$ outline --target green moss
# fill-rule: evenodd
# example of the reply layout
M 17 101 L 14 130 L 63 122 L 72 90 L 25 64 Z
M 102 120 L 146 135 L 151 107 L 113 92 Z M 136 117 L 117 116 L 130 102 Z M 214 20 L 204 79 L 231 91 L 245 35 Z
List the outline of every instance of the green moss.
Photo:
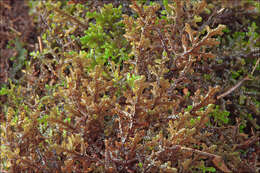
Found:
M 128 55 L 129 51 L 126 50 L 127 44 L 126 40 L 122 36 L 124 33 L 123 23 L 121 22 L 122 14 L 121 10 L 121 6 L 117 8 L 113 8 L 112 4 L 108 4 L 103 7 L 100 12 L 89 12 L 85 15 L 96 22 L 90 23 L 88 28 L 85 32 L 85 34 L 83 37 L 79 37 L 83 48 L 89 48 L 90 50 L 87 56 L 89 55 L 93 58 L 93 65 L 107 63 L 108 59 L 112 59 L 113 61 L 122 63 L 122 61 L 128 59 Z
M 210 113 L 210 117 L 211 116 L 213 117 L 215 122 L 219 125 L 228 124 L 229 120 L 229 118 L 230 112 L 229 112 L 225 110 L 221 110 L 219 106 L 217 104 L 216 106 L 212 113 Z

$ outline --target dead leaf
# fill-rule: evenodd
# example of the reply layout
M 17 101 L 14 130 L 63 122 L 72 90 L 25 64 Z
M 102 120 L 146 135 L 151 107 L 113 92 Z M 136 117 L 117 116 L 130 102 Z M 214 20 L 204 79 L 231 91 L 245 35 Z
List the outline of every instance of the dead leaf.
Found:
M 186 88 L 184 88 L 183 91 L 184 95 L 188 95 L 189 94 L 189 90 Z
M 218 156 L 217 156 L 215 157 L 214 157 L 212 161 L 213 163 L 217 168 L 225 173 L 229 173 L 232 172 L 232 171 L 228 169 L 224 162 L 222 158 Z

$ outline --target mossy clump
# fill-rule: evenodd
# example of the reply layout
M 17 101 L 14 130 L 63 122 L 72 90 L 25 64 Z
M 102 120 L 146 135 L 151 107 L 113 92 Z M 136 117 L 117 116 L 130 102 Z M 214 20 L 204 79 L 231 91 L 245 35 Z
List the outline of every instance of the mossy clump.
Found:
M 220 2 L 214 7 L 210 2 L 189 0 L 185 1 L 177 0 L 173 2 L 163 1 L 163 7 L 158 3 L 148 3 L 132 1 L 130 6 L 133 11 L 123 15 L 121 6 L 115 7 L 109 3 L 96 10 L 89 9 L 87 4 L 70 1 L 70 3 L 48 1 L 35 4 L 42 22 L 41 48 L 29 54 L 33 57 L 23 71 L 27 84 L 11 84 L 0 92 L 6 96 L 6 103 L 2 106 L 4 114 L 0 127 L 1 140 L 0 157 L 2 169 L 13 172 L 170 172 L 238 172 L 257 169 L 254 165 L 244 164 L 240 154 L 241 150 L 257 145 L 258 134 L 254 134 L 250 137 L 239 127 L 247 121 L 243 119 L 230 120 L 231 113 L 223 102 L 228 102 L 223 82 L 213 68 L 223 63 L 216 52 L 220 44 L 225 44 L 223 33 L 227 31 L 226 26 L 220 23 L 216 26 L 209 23 L 218 15 L 212 15 L 210 11 L 219 11 Z M 254 82 L 254 72 L 245 79 Z M 246 99 L 241 97 L 241 104 L 246 104 Z M 250 122 L 254 122 L 254 116 L 250 115 Z M 239 75 L 249 72 L 244 70 Z M 255 38 L 257 34 L 250 34 Z M 238 84 L 232 91 L 239 87 Z

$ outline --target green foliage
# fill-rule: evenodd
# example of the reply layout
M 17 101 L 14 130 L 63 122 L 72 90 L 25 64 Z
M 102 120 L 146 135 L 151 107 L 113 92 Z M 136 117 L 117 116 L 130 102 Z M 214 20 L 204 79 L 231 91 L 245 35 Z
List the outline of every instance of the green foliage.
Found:
M 86 16 L 90 20 L 95 21 L 90 23 L 88 28 L 85 32 L 84 36 L 80 38 L 81 43 L 83 48 L 89 48 L 89 53 L 88 53 L 90 57 L 94 57 L 93 61 L 94 65 L 99 64 L 103 64 L 108 62 L 108 59 L 111 59 L 116 62 L 122 63 L 122 61 L 128 59 L 128 54 L 126 50 L 127 44 L 126 40 L 122 36 L 124 33 L 123 23 L 120 19 L 122 18 L 121 6 L 117 8 L 113 8 L 113 4 L 108 4 L 101 8 L 100 12 L 87 12 Z
M 209 113 L 211 114 L 209 115 L 213 117 L 215 122 L 219 125 L 228 124 L 229 120 L 228 116 L 230 115 L 230 112 L 229 112 L 225 110 L 221 110 L 219 106 L 217 104 L 216 106 L 212 113 Z
M 135 76 L 133 73 L 132 75 L 129 73 L 127 73 L 127 82 L 131 88 L 134 88 L 135 81 L 141 78 L 141 76 Z
M 6 86 L 2 86 L 0 91 L 0 95 L 7 95 L 9 90 L 8 89 Z
M 196 172 L 200 173 L 198 172 L 209 173 L 213 173 L 217 171 L 214 167 L 209 167 L 205 166 L 204 162 L 202 160 L 200 164 L 201 164 L 201 165 L 197 167 L 196 167 L 198 171 L 192 170 L 194 171 L 191 171 L 195 173 Z
M 230 72 L 233 74 L 231 75 L 233 79 L 238 79 L 241 75 L 242 71 L 240 70 L 238 71 L 234 71 Z
M 8 45 L 8 48 L 13 49 L 16 51 L 16 52 L 15 56 L 11 57 L 10 59 L 13 63 L 11 70 L 10 68 L 10 73 L 9 78 L 14 82 L 18 83 L 17 79 L 14 77 L 18 74 L 21 73 L 22 68 L 28 63 L 26 60 L 27 54 L 27 50 L 24 48 L 23 47 L 22 43 L 18 40 L 20 39 L 16 39 L 14 42 L 10 42 Z
M 255 22 L 252 22 L 250 26 L 248 26 L 248 31 L 246 32 L 239 32 L 237 31 L 230 35 L 227 35 L 227 40 L 222 40 L 224 43 L 228 45 L 228 48 L 240 50 L 242 49 L 247 51 L 248 52 L 253 50 L 258 47 L 259 47 L 259 43 L 258 43 L 255 41 L 259 39 L 259 34 L 257 31 L 258 27 Z M 227 29 L 223 30 L 223 32 L 228 33 L 230 33 L 230 31 L 227 27 Z

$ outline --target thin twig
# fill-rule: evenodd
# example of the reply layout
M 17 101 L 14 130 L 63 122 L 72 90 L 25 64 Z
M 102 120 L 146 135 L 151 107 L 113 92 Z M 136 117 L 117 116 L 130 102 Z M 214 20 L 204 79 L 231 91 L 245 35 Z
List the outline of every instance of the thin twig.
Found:
M 164 50 L 165 51 L 166 51 L 168 58 L 169 56 L 170 61 L 170 65 L 174 64 L 173 63 L 173 58 L 167 46 L 165 39 L 164 39 L 162 34 L 160 30 L 157 28 L 156 29 L 156 33 L 157 31 L 160 40 L 162 44 L 162 46 Z
M 37 37 L 39 44 L 39 51 L 42 52 L 43 51 L 42 40 L 40 36 Z
M 53 10 L 62 15 L 66 17 L 72 21 L 86 29 L 88 28 L 88 24 L 86 24 L 82 22 L 73 16 L 72 16 L 61 10 L 57 8 L 53 8 Z
M 240 84 L 241 86 L 243 82 L 247 80 L 251 80 L 250 79 L 248 75 L 245 77 L 234 86 L 224 93 L 218 96 L 217 95 L 217 99 L 218 99 L 222 98 L 226 96 L 232 92 L 239 87 L 240 87 Z M 253 75 L 254 73 L 254 72 L 259 64 L 260 60 L 260 59 L 259 57 L 251 73 L 249 74 Z
M 234 86 L 224 93 L 218 96 L 217 95 L 217 99 L 218 99 L 222 98 L 226 96 L 232 92 L 239 87 L 240 87 L 240 86 L 244 81 L 249 80 L 250 80 L 248 76 L 247 76 L 240 81 Z
M 251 73 L 252 76 L 255 70 L 259 64 L 260 60 L 260 58 L 257 59 L 259 60 L 257 60 L 255 65 Z
M 211 158 L 220 157 L 220 156 L 206 152 L 191 148 L 185 147 L 182 146 L 181 149 L 182 150 L 190 151 L 191 152 L 206 156 Z
M 195 149 L 179 145 L 173 145 L 172 147 L 168 147 L 165 149 L 170 150 L 175 150 L 173 151 L 180 150 L 184 150 L 188 151 L 202 155 L 206 156 L 211 158 L 220 157 L 220 156 L 213 154 L 203 151 L 202 151 Z
M 22 35 L 21 32 L 18 31 L 14 28 L 10 26 L 9 29 L 16 33 L 19 37 L 20 36 Z

